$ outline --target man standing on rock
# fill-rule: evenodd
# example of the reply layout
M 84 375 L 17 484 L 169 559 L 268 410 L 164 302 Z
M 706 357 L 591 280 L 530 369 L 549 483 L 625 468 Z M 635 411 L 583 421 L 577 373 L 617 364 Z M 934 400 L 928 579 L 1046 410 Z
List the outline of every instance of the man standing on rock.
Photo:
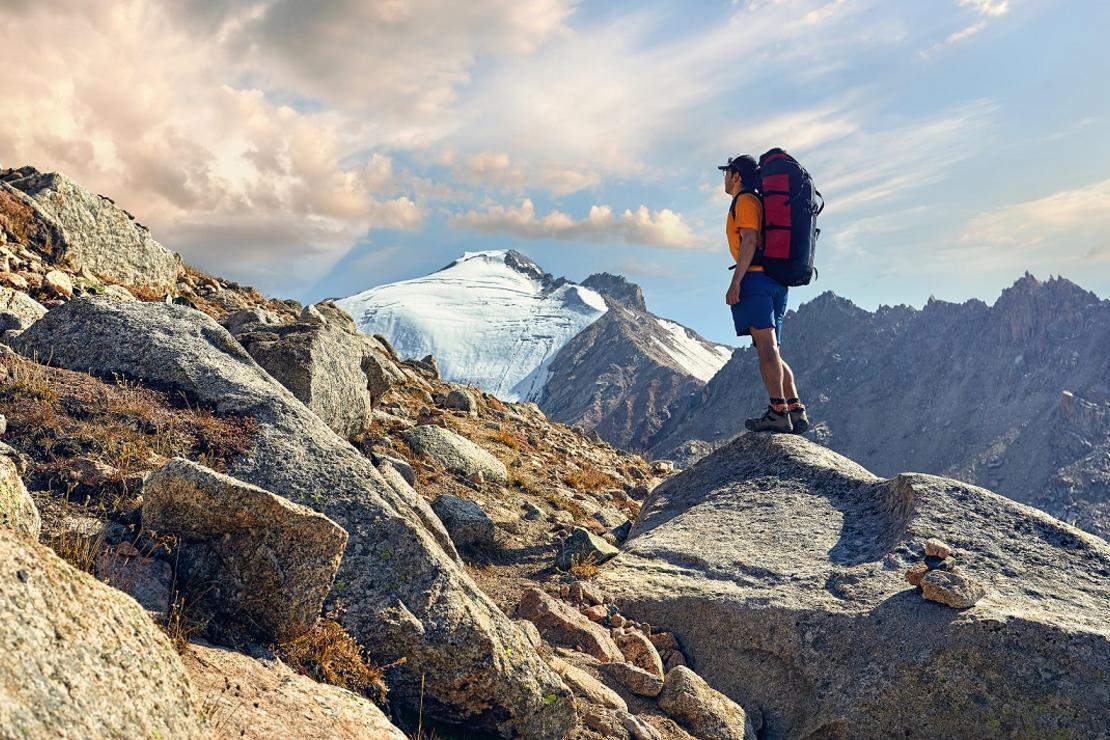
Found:
M 737 336 L 750 335 L 757 350 L 762 378 L 769 395 L 769 407 L 761 417 L 747 419 L 744 426 L 751 431 L 804 433 L 810 427 L 805 408 L 800 402 L 792 370 L 779 353 L 783 318 L 786 311 L 788 289 L 765 274 L 761 263 L 762 253 L 763 212 L 757 163 L 749 154 L 730 158 L 727 164 L 719 167 L 724 173 L 724 189 L 733 199 L 727 216 L 726 231 L 729 248 L 736 265 L 725 300 L 731 309 Z

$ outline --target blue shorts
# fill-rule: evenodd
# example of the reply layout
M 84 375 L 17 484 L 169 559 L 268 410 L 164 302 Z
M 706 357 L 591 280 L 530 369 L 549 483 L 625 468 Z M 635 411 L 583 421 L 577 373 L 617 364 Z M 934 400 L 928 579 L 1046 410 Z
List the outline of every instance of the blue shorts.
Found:
M 783 319 L 786 312 L 788 288 L 761 272 L 749 272 L 743 277 L 740 288 L 740 303 L 730 306 L 737 336 L 750 335 L 750 328 L 761 329 L 775 327 L 777 341 L 781 344 Z

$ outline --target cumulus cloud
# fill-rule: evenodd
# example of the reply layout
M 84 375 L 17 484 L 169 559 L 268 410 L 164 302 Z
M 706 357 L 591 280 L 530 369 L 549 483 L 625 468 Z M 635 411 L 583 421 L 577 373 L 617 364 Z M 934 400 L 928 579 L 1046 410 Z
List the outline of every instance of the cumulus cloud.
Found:
M 455 164 L 452 171 L 455 178 L 469 184 L 484 187 L 519 191 L 527 188 L 545 191 L 557 196 L 562 196 L 600 185 L 601 179 L 597 173 L 584 171 L 571 167 L 550 164 L 532 165 L 515 161 L 505 152 L 482 152 L 470 156 Z
M 472 211 L 452 216 L 448 222 L 454 227 L 464 227 L 491 234 L 505 234 L 528 239 L 555 239 L 576 241 L 619 242 L 667 248 L 687 249 L 707 247 L 706 242 L 695 234 L 680 215 L 669 209 L 654 211 L 642 205 L 634 211 L 627 209 L 617 216 L 608 205 L 593 205 L 586 216 L 578 220 L 558 210 L 552 210 L 538 219 L 531 199 L 525 199 L 519 207 L 493 206 L 483 211 Z
M 0 158 L 4 165 L 33 164 L 43 169 L 62 171 L 93 190 L 108 194 L 151 226 L 157 237 L 189 258 L 210 260 L 213 244 L 239 252 L 226 255 L 226 264 L 242 279 L 264 279 L 272 261 L 302 260 L 302 270 L 288 272 L 263 287 L 291 290 L 323 273 L 371 228 L 408 229 L 420 227 L 430 200 L 464 200 L 457 189 L 396 167 L 381 145 L 413 135 L 389 117 L 394 112 L 419 125 L 422 111 L 439 118 L 452 87 L 479 53 L 515 54 L 529 50 L 560 27 L 570 8 L 560 0 L 479 1 L 452 15 L 443 3 L 339 2 L 313 6 L 285 1 L 160 3 L 153 0 L 44 0 L 0 5 L 0 44 L 12 58 L 36 59 L 4 84 L 5 112 L 0 119 Z M 242 237 L 266 217 L 298 239 Z M 409 41 L 369 42 L 392 32 L 405 33 Z M 67 39 L 43 54 L 41 38 Z M 363 33 L 347 51 L 335 43 L 354 36 Z M 251 245 L 268 244 L 266 255 Z

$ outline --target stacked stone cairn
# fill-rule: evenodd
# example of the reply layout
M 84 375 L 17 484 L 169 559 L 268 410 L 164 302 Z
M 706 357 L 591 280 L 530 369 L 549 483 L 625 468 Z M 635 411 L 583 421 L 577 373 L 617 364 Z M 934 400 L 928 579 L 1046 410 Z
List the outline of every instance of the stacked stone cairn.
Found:
M 913 586 L 918 587 L 925 599 L 937 602 L 956 609 L 968 609 L 986 595 L 986 588 L 957 567 L 952 548 L 938 538 L 930 538 L 924 542 L 924 560 L 911 566 L 905 573 L 906 580 Z

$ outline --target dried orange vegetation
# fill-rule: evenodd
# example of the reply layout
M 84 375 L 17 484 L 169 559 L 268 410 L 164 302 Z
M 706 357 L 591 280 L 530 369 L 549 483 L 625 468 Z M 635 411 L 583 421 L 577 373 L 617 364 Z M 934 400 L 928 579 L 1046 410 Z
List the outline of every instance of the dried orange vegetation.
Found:
M 572 558 L 572 562 L 568 572 L 575 577 L 581 580 L 589 580 L 595 577 L 599 572 L 599 568 L 592 553 L 585 556 L 576 555 Z
M 614 477 L 595 468 L 587 465 L 575 470 L 571 470 L 565 473 L 563 477 L 564 482 L 573 489 L 581 491 L 595 491 L 607 488 L 621 488 L 621 484 Z
M 497 431 L 493 439 L 505 446 L 517 451 L 525 450 L 526 442 L 519 436 L 503 429 Z
M 384 682 L 383 669 L 367 661 L 360 647 L 341 625 L 331 619 L 321 619 L 309 632 L 294 640 L 275 647 L 275 652 L 294 670 L 320 682 L 338 686 L 367 697 L 380 706 L 385 706 L 388 689 Z
M 220 469 L 225 460 L 248 450 L 255 426 L 253 419 L 215 417 L 209 410 L 192 407 L 182 398 L 143 387 L 127 381 L 106 382 L 83 373 L 52 368 L 26 360 L 8 357 L 0 360 L 0 410 L 7 418 L 8 430 L 3 439 L 31 458 L 30 482 L 34 487 L 69 493 L 59 474 L 67 459 L 84 456 L 118 469 L 121 477 L 156 467 L 159 457 L 183 456 Z

